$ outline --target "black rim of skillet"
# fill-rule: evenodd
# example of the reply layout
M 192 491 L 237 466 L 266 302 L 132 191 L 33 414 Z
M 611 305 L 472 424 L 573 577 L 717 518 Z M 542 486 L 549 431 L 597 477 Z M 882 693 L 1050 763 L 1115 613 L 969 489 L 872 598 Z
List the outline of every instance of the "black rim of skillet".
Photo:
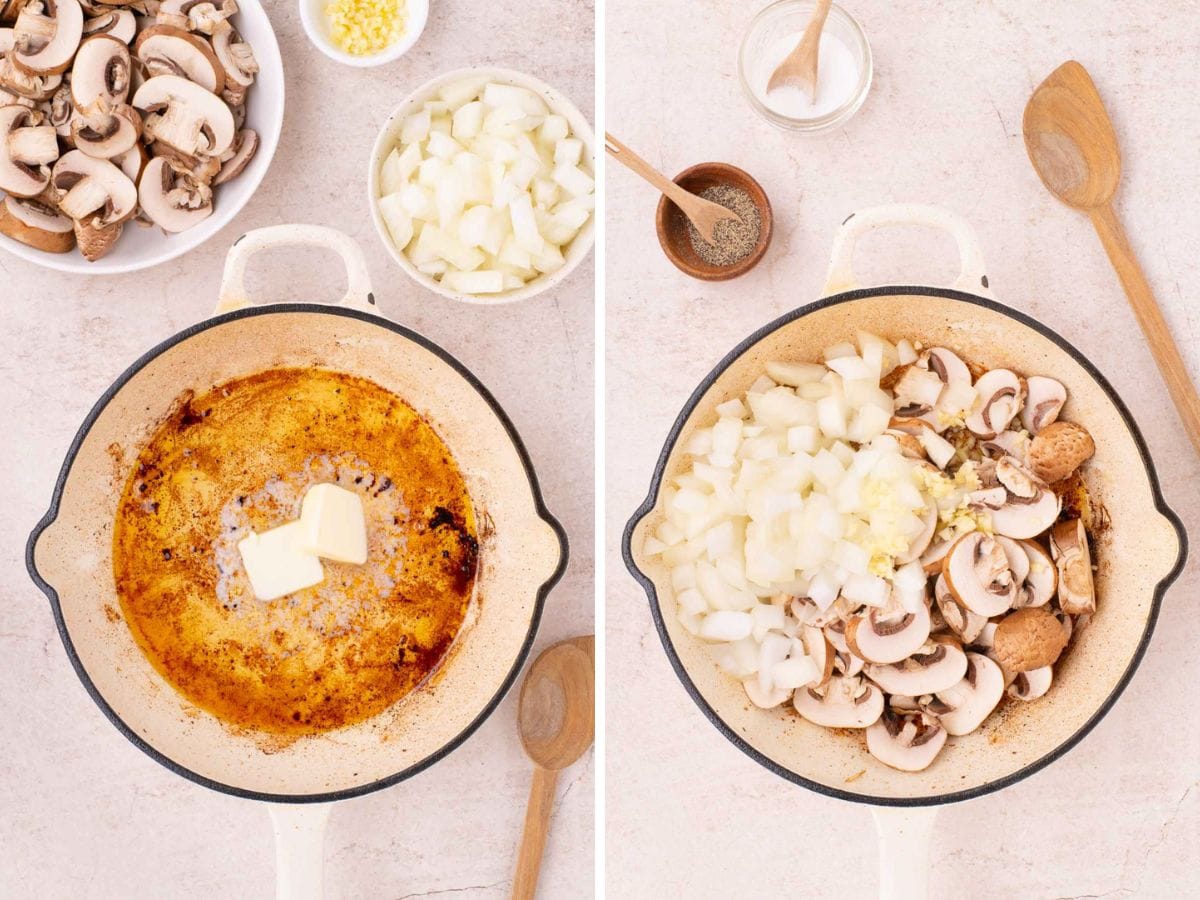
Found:
M 343 307 L 301 303 L 283 303 L 238 310 L 202 321 L 170 337 L 146 353 L 123 372 L 94 405 L 72 441 L 56 483 L 49 510 L 33 530 L 26 546 L 26 567 L 34 582 L 49 599 L 56 625 L 71 664 L 93 701 L 127 739 L 162 766 L 204 787 L 243 798 L 284 803 L 307 803 L 336 801 L 364 795 L 404 781 L 443 759 L 469 738 L 495 710 L 513 684 L 530 653 L 540 622 L 546 597 L 562 577 L 568 562 L 568 541 L 564 527 L 546 508 L 531 459 L 513 424 L 500 404 L 470 370 L 446 350 L 414 331 L 377 315 Z M 144 367 L 167 350 L 208 329 L 241 319 L 287 313 L 325 314 L 355 319 L 392 331 L 431 352 L 454 369 L 481 396 L 504 427 L 526 472 L 538 516 L 552 528 L 558 538 L 560 550 L 559 566 L 539 588 L 527 633 L 511 668 L 496 693 L 460 733 L 429 756 L 396 773 L 370 783 L 334 791 L 309 794 L 271 794 L 229 785 L 196 773 L 157 750 L 118 715 L 99 692 L 77 654 L 63 618 L 58 593 L 41 577 L 34 562 L 34 548 L 43 531 L 56 520 L 65 483 L 79 450 L 95 422 L 112 398 Z
M 1139 429 L 1130 412 L 1104 376 L 1076 348 L 1037 320 L 989 299 L 961 291 L 924 286 L 891 286 L 861 289 L 834 295 L 791 311 L 760 328 L 729 352 L 693 391 L 672 426 L 656 464 L 647 497 L 626 524 L 622 539 L 622 554 L 627 568 L 647 593 L 651 615 L 673 670 L 693 700 L 721 734 L 756 762 L 786 780 L 820 794 L 842 800 L 880 806 L 903 807 L 935 806 L 969 800 L 1005 788 L 1043 769 L 1073 748 L 1100 722 L 1126 688 L 1143 657 L 1154 630 L 1164 593 L 1182 572 L 1188 549 L 1187 536 L 1181 521 L 1163 498 L 1154 464 Z M 1004 315 L 1037 331 L 1068 353 L 1098 383 L 1116 407 L 1133 438 L 1148 475 L 1155 507 L 1172 524 L 1179 541 L 1179 552 L 1173 568 L 1155 587 L 1145 629 L 1128 666 L 1111 693 L 1077 732 L 1046 755 L 1015 772 L 975 788 L 919 797 L 893 797 L 869 795 L 833 787 L 804 777 L 767 757 L 731 728 L 707 702 L 688 675 L 668 635 L 653 583 L 638 567 L 633 558 L 631 543 L 634 529 L 654 508 L 669 457 L 689 416 L 716 379 L 749 348 L 779 328 L 818 310 L 869 297 L 909 295 L 942 297 L 979 306 Z

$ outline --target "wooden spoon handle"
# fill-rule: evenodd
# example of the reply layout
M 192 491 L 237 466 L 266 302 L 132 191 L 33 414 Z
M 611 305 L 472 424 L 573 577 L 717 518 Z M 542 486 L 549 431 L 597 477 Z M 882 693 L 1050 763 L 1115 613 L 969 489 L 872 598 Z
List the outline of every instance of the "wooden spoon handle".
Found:
M 1092 222 L 1118 275 L 1188 434 L 1196 450 L 1200 452 L 1200 400 L 1167 324 L 1130 246 L 1125 232 L 1109 203 L 1091 210 Z
M 686 212 L 692 209 L 695 196 L 679 186 L 651 166 L 643 159 L 615 138 L 610 133 L 605 132 L 605 148 L 607 153 L 630 170 L 644 179 L 668 197 Z
M 534 770 L 525 819 L 523 835 L 513 882 L 512 895 L 513 900 L 534 900 L 554 801 L 558 772 L 537 766 Z

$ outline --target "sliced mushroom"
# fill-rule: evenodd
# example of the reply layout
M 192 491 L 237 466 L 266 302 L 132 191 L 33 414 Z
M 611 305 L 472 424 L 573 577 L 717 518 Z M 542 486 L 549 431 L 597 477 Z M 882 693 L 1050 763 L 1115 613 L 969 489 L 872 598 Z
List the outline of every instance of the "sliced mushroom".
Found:
M 197 181 L 163 157 L 156 157 L 148 163 L 140 180 L 138 194 L 141 207 L 148 218 L 168 233 L 178 233 L 192 227 L 210 216 L 213 212 L 211 187 Z
M 1003 550 L 1015 583 L 1021 585 L 1027 578 L 1030 568 L 1030 559 L 1021 543 L 1005 536 L 996 535 L 995 539 Z
M 31 167 L 37 167 L 53 163 L 59 156 L 57 133 L 52 125 L 29 124 L 9 130 L 7 140 L 9 157 L 13 160 Z M 30 116 L 30 121 L 41 121 L 41 115 Z
M 1010 493 L 1005 504 L 1001 507 L 992 511 L 990 515 L 992 528 L 996 533 L 1020 540 L 1032 538 L 1044 533 L 1056 520 L 1061 508 L 1061 499 L 1048 489 L 1039 486 L 1035 494 L 1029 498 L 1015 496 Z
M 76 242 L 80 252 L 88 261 L 96 261 L 108 253 L 115 245 L 123 230 L 124 222 L 118 222 L 105 225 L 97 224 L 98 219 L 93 218 L 73 222 Z
M 922 646 L 930 635 L 931 623 L 927 606 L 923 602 L 914 613 L 900 609 L 871 609 L 850 619 L 846 626 L 846 643 L 850 651 L 867 662 L 882 664 L 899 662 L 909 656 Z
M 1024 394 L 1023 384 L 1016 374 L 1006 369 L 989 370 L 976 382 L 975 387 L 978 395 L 973 412 L 965 420 L 966 427 L 977 435 L 989 439 L 1004 431 L 1020 409 Z
M 919 358 L 917 364 L 937 374 L 944 386 L 936 405 L 937 410 L 950 417 L 955 417 L 971 409 L 976 399 L 977 393 L 973 387 L 970 370 L 961 358 L 946 348 L 934 347 L 924 352 Z
M 885 665 L 867 664 L 864 670 L 866 676 L 887 693 L 917 696 L 934 693 L 952 687 L 966 674 L 966 657 L 958 642 L 950 638 L 933 638 L 907 658 L 899 662 Z
M 1009 430 L 1000 433 L 989 439 L 982 441 L 980 445 L 982 450 L 991 456 L 998 458 L 1006 455 L 1012 457 L 1024 466 L 1027 459 L 1030 442 L 1029 437 L 1025 433 Z
M 893 386 L 895 417 L 902 419 L 920 419 L 926 421 L 933 427 L 938 427 L 933 412 L 945 386 L 937 373 L 914 364 L 905 368 Z
M 213 186 L 224 184 L 241 174 L 254 156 L 259 146 L 259 141 L 256 131 L 244 129 L 238 132 L 232 150 L 232 155 L 222 163 L 219 171 L 212 181 Z
M 894 565 L 899 566 L 904 565 L 916 560 L 925 552 L 933 538 L 938 525 L 938 510 L 936 505 L 930 505 L 923 516 L 923 530 L 910 542 L 907 550 L 894 558 Z
M 1021 413 L 1021 419 L 1025 429 L 1032 435 L 1036 435 L 1044 428 L 1056 420 L 1067 398 L 1066 388 L 1055 379 L 1043 376 L 1032 376 L 1027 379 L 1027 399 Z
M 39 0 L 23 5 L 14 26 L 14 44 L 12 59 L 15 65 L 24 72 L 36 75 L 57 75 L 69 68 L 82 38 L 83 24 L 83 12 L 77 0 Z
M 774 709 L 788 700 L 793 692 L 786 689 L 776 688 L 764 693 L 757 677 L 752 677 L 741 682 L 749 698 L 754 705 L 763 709 Z
M 1044 696 L 1048 691 L 1051 685 L 1053 677 L 1053 670 L 1050 665 L 1030 671 L 1019 673 L 1007 689 L 1008 694 L 1017 699 L 1028 702 Z
M 1057 587 L 1057 574 L 1056 569 L 1048 553 L 1040 545 L 1033 541 L 1018 541 L 1024 551 L 1029 562 L 1029 570 L 1018 592 L 1018 597 L 1014 604 L 1014 608 L 1044 606 L 1053 597 Z
M 137 32 L 137 25 L 133 12 L 125 7 L 120 9 L 109 9 L 85 20 L 83 28 L 83 34 L 85 38 L 89 36 L 104 34 L 117 39 L 128 45 L 134 38 Z
M 815 724 L 831 728 L 865 728 L 877 721 L 883 711 L 884 701 L 882 691 L 860 677 L 847 677 L 833 676 L 824 686 L 800 688 L 793 695 L 793 707 L 805 719 Z
M 71 125 L 74 114 L 70 83 L 64 82 L 46 104 L 44 111 L 47 117 L 47 121 L 55 128 L 57 136 L 69 144 L 71 138 Z
M 993 655 L 1006 673 L 1015 674 L 1053 665 L 1067 644 L 1067 640 L 1060 623 L 1052 612 L 1046 607 L 1031 607 L 1014 611 L 997 623 L 994 639 Z
M 799 638 L 808 657 L 812 659 L 820 674 L 818 684 L 824 684 L 832 675 L 835 656 L 835 650 L 829 642 L 821 628 L 809 625 L 801 628 Z
M 142 129 L 141 117 L 133 107 L 121 103 L 107 112 L 100 112 L 78 117 L 72 121 L 72 138 L 76 149 L 96 158 L 110 159 L 130 151 L 137 145 Z
M 1017 586 L 1012 576 L 1004 550 L 995 539 L 981 532 L 971 532 L 959 538 L 951 548 L 943 563 L 943 575 L 946 587 L 959 605 L 968 610 L 986 618 L 999 615 L 1009 610 L 1016 597 Z
M 134 45 L 135 55 L 143 64 L 149 77 L 160 75 L 174 75 L 185 78 L 218 95 L 224 90 L 226 81 L 225 70 L 209 43 L 202 38 L 181 29 L 170 26 L 157 25 L 146 29 L 139 34 Z
M 120 40 L 105 33 L 87 38 L 80 46 L 71 74 L 70 88 L 72 101 L 77 110 L 84 113 L 91 111 L 97 103 L 110 108 L 127 102 L 132 82 L 131 60 L 128 47 Z
M 48 252 L 61 253 L 70 251 L 75 245 L 72 221 L 35 198 L 21 198 L 8 196 L 0 207 L 0 232 L 31 247 Z
M 149 159 L 144 146 L 140 142 L 131 149 L 114 157 L 110 161 L 120 169 L 130 180 L 136 184 L 140 181 L 141 175 Z
M 133 215 L 137 204 L 137 188 L 130 179 L 109 161 L 91 157 L 76 149 L 64 155 L 55 165 L 51 179 L 58 201 L 59 210 L 76 222 L 87 221 L 94 229 L 101 230 L 121 223 Z
M 27 161 L 13 155 L 10 140 L 14 134 L 34 126 L 40 117 L 39 113 L 24 106 L 14 105 L 0 108 L 0 189 L 16 197 L 36 197 L 45 189 L 50 180 L 51 169 L 45 164 Z M 18 146 L 18 153 L 24 153 L 26 148 Z
M 1061 610 L 1068 615 L 1089 615 L 1095 612 L 1096 605 L 1090 553 L 1086 532 L 1081 520 L 1075 519 L 1058 523 L 1050 533 L 1050 550 L 1058 572 L 1058 597 Z
M 947 732 L 937 718 L 922 712 L 896 714 L 889 709 L 882 713 L 880 720 L 870 726 L 866 732 L 867 747 L 872 756 L 892 768 L 907 772 L 918 772 L 927 769 L 947 742 Z
M 1059 421 L 1045 426 L 1031 442 L 1029 453 L 1030 466 L 1033 472 L 1045 482 L 1052 484 L 1069 478 L 1083 463 L 1094 455 L 1096 447 L 1093 439 L 1087 430 L 1072 422 Z
M 13 57 L 9 55 L 0 59 L 0 87 L 27 100 L 40 101 L 50 99 L 63 83 L 63 76 L 59 74 L 40 75 L 24 72 L 15 66 Z
M 954 598 L 946 584 L 944 575 L 939 574 L 935 583 L 934 596 L 936 605 L 949 629 L 953 632 L 966 644 L 970 644 L 977 640 L 988 622 L 987 618 L 969 610 L 959 604 Z
M 219 157 L 232 145 L 235 135 L 233 116 L 225 102 L 195 83 L 173 75 L 160 75 L 147 80 L 135 93 L 132 104 L 144 113 L 144 133 L 149 139 L 159 141 L 186 155 Z
M 939 539 L 932 542 L 920 558 L 921 565 L 927 574 L 931 575 L 941 572 L 943 561 L 953 543 L 953 540 L 943 540 Z
M 949 734 L 957 736 L 968 734 L 975 730 L 996 707 L 1003 695 L 1005 687 L 1005 679 L 999 665 L 991 659 L 978 653 L 967 652 L 967 670 L 962 680 L 950 689 L 939 692 L 935 695 L 946 708 L 938 717 L 941 724 Z
M 237 31 L 226 20 L 211 32 L 213 48 L 225 71 L 226 81 L 222 96 L 230 105 L 239 105 L 244 102 L 248 89 L 253 83 L 259 68 L 251 46 L 242 40 Z

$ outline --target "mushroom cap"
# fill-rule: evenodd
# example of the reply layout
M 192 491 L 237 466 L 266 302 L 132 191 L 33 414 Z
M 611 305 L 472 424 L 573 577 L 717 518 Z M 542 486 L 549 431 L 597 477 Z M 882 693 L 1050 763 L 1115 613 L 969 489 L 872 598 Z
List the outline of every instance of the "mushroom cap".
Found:
M 1026 540 L 1019 542 L 1029 562 L 1029 570 L 1019 591 L 1014 607 L 1027 607 L 1042 606 L 1049 602 L 1057 588 L 1057 571 L 1047 551 L 1034 541 Z
M 15 44 L 12 54 L 14 65 L 28 73 L 42 75 L 62 73 L 69 68 L 81 41 L 83 29 L 83 11 L 77 0 L 41 0 L 45 14 L 33 12 L 34 4 L 28 4 L 22 8 L 14 27 Z
M 86 260 L 94 262 L 107 254 L 117 242 L 123 230 L 123 222 L 105 225 L 97 225 L 95 220 L 84 219 L 73 222 L 76 241 L 81 254 Z
M 119 104 L 107 115 L 75 118 L 72 122 L 71 133 L 76 149 L 96 158 L 108 159 L 125 154 L 137 146 L 141 131 L 141 119 L 136 110 L 127 104 Z
M 1016 596 L 1017 585 L 1012 576 L 1004 550 L 995 539 L 981 532 L 970 532 L 957 540 L 944 559 L 942 573 L 947 587 L 957 603 L 966 609 L 986 618 L 1002 614 L 1010 608 Z
M 145 134 L 172 147 L 182 153 L 192 156 L 220 156 L 231 146 L 236 135 L 232 112 L 223 100 L 193 82 L 175 75 L 158 75 L 147 80 L 134 94 L 133 103 L 145 116 Z
M 1096 447 L 1090 433 L 1083 427 L 1073 422 L 1057 421 L 1045 426 L 1031 442 L 1029 450 L 1029 462 L 1033 473 L 1044 481 L 1051 484 L 1061 481 L 1071 476 L 1083 463 L 1094 455 Z
M 16 197 L 35 197 L 45 189 L 50 180 L 50 168 L 44 164 L 30 164 L 14 159 L 10 151 L 10 134 L 16 130 L 32 126 L 40 115 L 26 106 L 12 105 L 0 107 L 0 189 Z
M 793 694 L 793 707 L 805 719 L 815 724 L 831 728 L 865 728 L 877 721 L 883 711 L 884 703 L 883 693 L 876 687 L 860 677 L 833 676 L 823 687 L 800 687 Z
M 71 221 L 37 199 L 21 198 L 8 195 L 0 206 L 0 232 L 24 244 L 46 252 L 61 253 L 70 251 L 75 245 L 75 237 Z
M 1050 550 L 1058 572 L 1057 590 L 1060 608 L 1068 615 L 1089 615 L 1096 610 L 1095 592 L 1088 541 L 1082 520 L 1072 519 L 1057 524 L 1050 533 Z
M 224 90 L 226 79 L 225 70 L 209 43 L 202 38 L 185 30 L 167 25 L 155 25 L 145 29 L 138 35 L 134 45 L 135 56 L 141 60 L 150 76 L 169 74 L 180 76 L 194 82 L 217 96 Z
M 92 157 L 78 150 L 71 150 L 56 163 L 50 180 L 58 198 L 60 210 L 77 222 L 86 221 L 92 228 L 85 235 L 90 244 L 104 240 L 108 235 L 97 234 L 106 228 L 123 222 L 134 214 L 137 206 L 137 188 L 127 176 L 109 161 Z M 81 251 L 85 241 L 80 240 Z
M 978 395 L 974 410 L 964 421 L 968 429 L 979 436 L 990 439 L 1005 431 L 1020 408 L 1025 393 L 1020 377 L 1008 369 L 995 369 L 984 373 L 974 385 Z
M 967 652 L 967 672 L 961 681 L 953 687 L 937 693 L 935 697 L 949 708 L 938 716 L 940 722 L 949 734 L 957 736 L 971 733 L 987 718 L 1002 698 L 1005 687 L 1005 679 L 1000 667 L 996 662 L 979 653 Z
M 900 662 L 918 650 L 928 639 L 931 628 L 928 607 L 922 602 L 915 612 L 896 612 L 872 609 L 851 618 L 846 626 L 845 635 L 848 649 L 867 662 L 883 664 Z
M 1053 669 L 1050 665 L 1030 671 L 1019 673 L 1007 689 L 1008 694 L 1013 698 L 1028 702 L 1044 696 L 1048 691 L 1052 683 L 1053 675 Z
M 95 104 L 100 103 L 103 108 L 112 108 L 127 101 L 132 83 L 132 65 L 128 48 L 124 42 L 108 34 L 98 34 L 86 39 L 81 43 L 72 68 L 70 86 L 72 102 L 81 113 L 91 113 Z
M 137 23 L 133 12 L 126 8 L 113 8 L 105 7 L 105 11 L 86 19 L 83 28 L 83 34 L 85 38 L 93 35 L 106 34 L 121 41 L 127 45 L 133 40 L 137 32 Z
M 884 665 L 868 664 L 864 669 L 866 676 L 887 693 L 915 696 L 930 694 L 952 687 L 966 674 L 966 656 L 958 642 L 948 638 L 933 638 L 902 662 Z
M 1067 638 L 1057 617 L 1046 607 L 1031 607 L 1016 610 L 997 623 L 994 640 L 993 653 L 996 660 L 1007 673 L 1015 674 L 1053 665 L 1067 644 Z
M 866 730 L 867 749 L 876 759 L 892 768 L 907 772 L 918 772 L 928 768 L 943 748 L 947 739 L 947 732 L 938 719 L 922 712 L 898 714 L 887 709 L 878 720 Z
M 259 141 L 257 133 L 249 129 L 243 129 L 238 132 L 232 149 L 234 153 L 222 164 L 218 173 L 213 179 L 212 184 L 216 186 L 226 183 L 241 174 L 257 152 Z
M 1037 435 L 1041 430 L 1056 420 L 1067 398 L 1067 391 L 1062 383 L 1052 378 L 1035 375 L 1027 379 L 1027 398 L 1021 413 L 1022 425 L 1032 435 Z
M 194 182 L 188 185 L 188 175 L 180 172 L 164 157 L 156 157 L 146 165 L 138 186 L 138 197 L 142 210 L 148 218 L 168 233 L 177 233 L 188 229 L 209 217 L 212 213 L 211 190 Z
M 1054 523 L 1061 509 L 1061 499 L 1051 491 L 1041 488 L 1032 498 L 1015 497 L 1010 493 L 1007 502 L 1001 507 L 991 512 L 991 526 L 996 533 L 1019 540 L 1033 538 L 1043 533 Z

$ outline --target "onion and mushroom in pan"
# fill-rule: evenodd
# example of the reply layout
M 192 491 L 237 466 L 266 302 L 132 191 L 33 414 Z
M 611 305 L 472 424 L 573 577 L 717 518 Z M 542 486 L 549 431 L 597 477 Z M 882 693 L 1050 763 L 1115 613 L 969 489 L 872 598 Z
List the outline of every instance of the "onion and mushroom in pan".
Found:
M 1060 417 L 1068 401 L 1067 388 L 1053 378 L 1005 369 L 976 370 L 954 351 L 859 333 L 857 342 L 827 347 L 823 363 L 773 362 L 747 392 L 718 404 L 716 421 L 693 432 L 684 448 L 691 460 L 664 491 L 665 518 L 644 546 L 670 568 L 682 627 L 713 646 L 716 664 L 743 683 L 751 704 L 768 710 L 790 702 L 799 716 L 818 726 L 862 731 L 867 750 L 883 764 L 902 771 L 922 771 L 958 738 L 981 729 L 1002 702 L 1033 703 L 1053 690 L 1055 668 L 1097 606 L 1089 528 L 1065 492 L 1085 490 L 1079 471 L 1097 450 L 1085 427 Z
M 0 2 L 0 13 L 13 27 L 0 29 L 0 229 L 0 233 L 40 250 L 62 254 L 76 248 L 91 262 L 111 251 L 127 222 L 158 225 L 167 236 L 191 228 L 212 214 L 216 188 L 242 174 L 259 147 L 258 134 L 244 127 L 246 100 L 258 70 L 252 48 L 241 38 L 231 20 L 238 10 L 235 0 L 143 0 L 102 3 L 91 0 L 35 0 Z

